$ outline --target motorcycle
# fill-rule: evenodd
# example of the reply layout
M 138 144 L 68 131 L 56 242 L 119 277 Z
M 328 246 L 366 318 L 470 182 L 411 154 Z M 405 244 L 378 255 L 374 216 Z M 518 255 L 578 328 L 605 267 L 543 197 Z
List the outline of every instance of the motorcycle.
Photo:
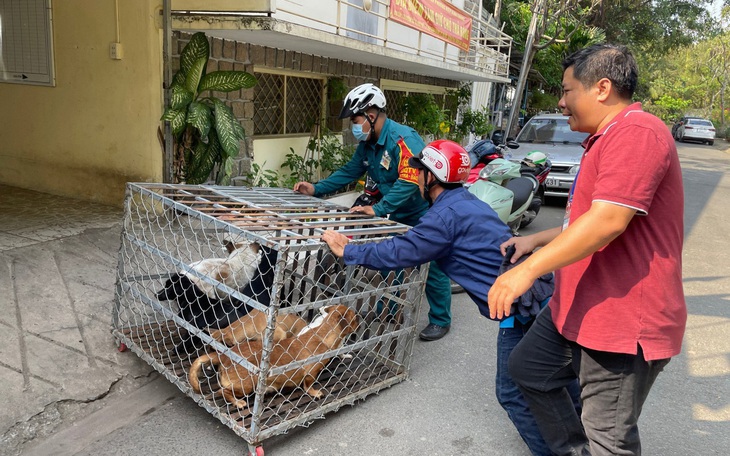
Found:
M 530 205 L 524 213 L 520 225 L 520 229 L 528 226 L 536 217 L 545 200 L 546 180 L 551 170 L 551 162 L 544 153 L 537 151 L 531 151 L 525 158 L 520 160 L 520 175 L 527 178 L 534 179 L 537 183 L 536 192 Z
M 544 182 L 551 169 L 550 162 L 543 153 L 535 151 L 530 153 L 525 159 L 512 161 L 505 159 L 505 149 L 519 147 L 515 141 L 509 141 L 505 144 L 495 145 L 491 140 L 480 140 L 468 150 L 474 165 L 467 181 L 469 190 L 492 207 L 516 235 L 518 229 L 529 225 L 535 218 L 540 209 L 544 195 Z
M 378 184 L 367 174 L 364 185 L 364 190 L 362 194 L 360 194 L 354 202 L 351 207 L 360 206 L 371 206 L 377 203 L 382 198 L 382 194 L 378 188 Z

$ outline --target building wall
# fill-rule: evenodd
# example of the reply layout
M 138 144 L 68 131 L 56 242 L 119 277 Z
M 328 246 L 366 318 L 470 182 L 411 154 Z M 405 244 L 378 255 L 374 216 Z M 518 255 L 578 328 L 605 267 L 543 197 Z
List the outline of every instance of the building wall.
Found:
M 61 0 L 52 3 L 56 80 L 56 87 L 46 87 L 0 83 L 0 183 L 51 193 L 113 204 L 122 204 L 125 183 L 129 181 L 161 181 L 162 151 L 157 132 L 162 111 L 162 35 L 158 0 L 132 0 L 118 1 L 120 42 L 123 46 L 123 60 L 112 60 L 109 55 L 109 45 L 116 40 L 115 0 Z
M 458 82 L 454 81 L 336 59 L 217 38 L 209 38 L 211 53 L 207 71 L 228 70 L 239 70 L 253 73 L 255 68 L 262 67 L 331 76 L 341 78 L 347 87 L 353 88 L 360 84 L 369 82 L 377 84 L 383 79 L 453 88 L 458 87 Z M 247 136 L 233 170 L 233 183 L 239 185 L 244 184 L 244 179 L 235 176 L 245 176 L 251 170 L 251 162 L 266 168 L 279 171 L 278 167 L 291 147 L 298 152 L 304 153 L 309 135 L 288 135 L 280 137 L 268 137 L 258 138 L 251 135 L 253 128 L 253 107 L 254 88 L 232 92 L 215 94 L 230 104 L 236 117 L 241 121 Z M 179 67 L 179 54 L 192 36 L 187 33 L 175 32 L 173 36 L 173 50 L 177 51 L 173 57 L 173 68 L 176 72 Z M 330 104 L 327 122 L 328 127 L 333 130 L 344 131 L 347 127 L 346 122 L 335 120 L 342 103 L 335 101 Z M 351 135 L 346 134 L 345 138 L 351 139 Z

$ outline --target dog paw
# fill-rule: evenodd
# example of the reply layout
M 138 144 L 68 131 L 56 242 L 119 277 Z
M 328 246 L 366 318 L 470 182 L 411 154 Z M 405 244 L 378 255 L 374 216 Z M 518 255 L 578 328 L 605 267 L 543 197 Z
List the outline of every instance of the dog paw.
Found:
M 324 395 L 324 393 L 319 389 L 315 389 L 317 388 L 310 387 L 307 391 L 307 393 L 315 399 L 321 399 Z

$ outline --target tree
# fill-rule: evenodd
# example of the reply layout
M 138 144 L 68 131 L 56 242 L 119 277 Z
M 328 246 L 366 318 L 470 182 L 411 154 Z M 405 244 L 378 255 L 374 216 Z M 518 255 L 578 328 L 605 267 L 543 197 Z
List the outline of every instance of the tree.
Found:
M 605 38 L 600 30 L 590 28 L 585 25 L 588 21 L 593 10 L 600 4 L 602 0 L 589 0 L 583 5 L 578 0 L 535 0 L 531 5 L 520 2 L 515 2 L 508 4 L 506 10 L 514 30 L 521 30 L 528 13 L 530 20 L 526 35 L 521 68 L 507 125 L 507 135 L 511 135 L 512 127 L 516 126 L 527 76 L 532 66 L 533 61 L 537 52 L 546 49 L 555 44 L 568 45 L 563 49 L 570 49 L 571 38 L 579 31 L 590 31 L 581 35 L 585 38 L 593 36 L 591 40 L 597 42 Z M 514 42 L 520 41 L 513 33 Z

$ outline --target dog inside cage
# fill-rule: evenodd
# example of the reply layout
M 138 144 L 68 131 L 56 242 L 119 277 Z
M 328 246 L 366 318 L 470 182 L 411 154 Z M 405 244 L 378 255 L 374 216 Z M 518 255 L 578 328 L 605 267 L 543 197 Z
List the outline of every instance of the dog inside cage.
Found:
M 250 316 L 256 324 L 252 327 L 242 328 L 248 330 L 247 338 L 254 339 L 261 337 L 266 322 L 265 317 L 259 310 L 253 308 L 234 296 L 236 291 L 266 306 L 270 303 L 274 268 L 277 252 L 273 249 L 240 240 L 226 239 L 224 243 L 229 256 L 222 258 L 207 258 L 189 264 L 190 272 L 182 271 L 172 274 L 157 295 L 158 301 L 174 301 L 177 305 L 177 313 L 192 325 L 201 330 L 225 328 L 245 315 Z M 190 355 L 203 345 L 200 339 L 191 335 L 186 335 L 174 349 L 173 354 L 179 357 Z
M 118 338 L 200 404 L 249 441 L 259 440 L 319 417 L 403 380 L 407 376 L 426 269 L 410 268 L 394 271 L 373 271 L 360 266 L 346 266 L 318 237 L 324 227 L 355 228 L 352 243 L 384 238 L 383 233 L 400 232 L 408 228 L 389 221 L 363 220 L 343 209 L 277 189 L 237 189 L 234 195 L 195 186 L 167 186 L 151 190 L 135 184 L 127 201 L 120 256 L 113 332 Z
M 342 346 L 349 335 L 354 333 L 358 327 L 358 316 L 353 310 L 343 305 L 321 307 L 321 315 L 295 335 L 276 341 L 270 354 L 270 367 L 285 366 L 298 361 L 306 361 L 310 363 L 267 377 L 264 390 L 268 393 L 282 391 L 287 388 L 300 388 L 314 399 L 322 398 L 323 392 L 314 386 L 319 374 L 326 367 L 326 361 L 322 360 L 312 362 L 314 357 Z M 230 403 L 240 408 L 245 408 L 249 404 L 243 399 L 254 393 L 259 377 L 243 365 L 232 361 L 228 356 L 217 352 L 199 357 L 192 364 L 189 375 L 189 381 L 193 390 L 197 393 L 201 392 L 199 377 L 201 367 L 207 363 L 220 367 L 217 381 L 223 396 Z M 263 350 L 263 342 L 256 340 L 248 340 L 234 345 L 232 351 L 256 367 L 260 367 Z

